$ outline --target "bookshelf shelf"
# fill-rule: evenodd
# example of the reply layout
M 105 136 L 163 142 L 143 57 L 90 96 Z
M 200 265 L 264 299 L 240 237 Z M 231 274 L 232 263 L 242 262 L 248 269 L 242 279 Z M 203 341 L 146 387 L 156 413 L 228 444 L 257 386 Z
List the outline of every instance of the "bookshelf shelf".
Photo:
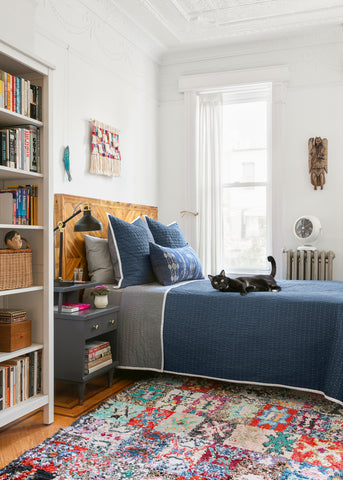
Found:
M 7 290 L 0 291 L 0 297 L 3 296 L 14 295 L 18 295 L 26 293 L 32 293 L 30 292 L 40 291 L 44 289 L 44 286 L 42 285 L 35 285 L 37 286 L 25 287 L 27 288 L 22 288 Z
M 2 178 L 15 179 L 20 179 L 20 177 L 25 178 L 25 180 L 31 178 L 35 180 L 40 179 L 44 177 L 44 175 L 40 173 L 30 172 L 24 170 L 11 168 L 10 167 L 0 166 L 0 177 Z
M 25 310 L 32 323 L 32 345 L 12 352 L 0 352 L 0 362 L 12 361 L 21 356 L 26 356 L 34 352 L 41 352 L 41 393 L 0 411 L 0 427 L 43 407 L 44 423 L 48 424 L 53 422 L 53 390 L 54 386 L 53 357 L 53 208 L 52 177 L 50 170 L 52 164 L 51 157 L 52 79 L 53 68 L 46 63 L 0 40 L 0 71 L 8 72 L 7 81 L 13 75 L 13 89 L 17 80 L 18 95 L 7 96 L 5 100 L 14 102 L 10 108 L 15 109 L 17 105 L 22 106 L 21 112 L 34 111 L 38 106 L 34 107 L 26 89 L 21 91 L 19 77 L 23 78 L 21 85 L 35 85 L 39 92 L 39 117 L 42 122 L 0 106 L 0 129 L 19 127 L 18 139 L 27 139 L 27 135 L 23 138 L 24 126 L 32 125 L 40 130 L 36 135 L 40 156 L 39 173 L 0 165 L 0 188 L 5 190 L 8 186 L 19 185 L 35 185 L 38 189 L 37 214 L 34 222 L 39 225 L 14 225 L 5 217 L 1 217 L 4 223 L 0 223 L 0 248 L 5 248 L 4 237 L 8 230 L 19 230 L 30 242 L 33 253 L 32 258 L 33 286 L 22 288 L 0 291 L 0 308 L 11 310 Z M 21 156 L 19 165 L 27 167 L 24 163 L 25 157 Z M 30 154 L 30 165 L 32 169 L 31 150 L 27 150 L 26 154 Z M 37 129 L 25 129 L 31 133 Z M 2 82 L 5 77 L 0 75 Z
M 23 225 L 5 224 L 0 224 L 0 229 L 10 229 L 21 230 L 19 229 L 28 230 L 43 230 L 44 228 L 44 226 L 38 225 Z
M 37 395 L 26 400 L 14 406 L 1 411 L 0 414 L 0 427 L 12 422 L 23 416 L 28 414 L 40 408 L 48 406 L 49 400 L 48 395 L 41 394 L 43 395 Z
M 0 121 L 1 123 L 5 123 L 10 126 L 15 125 L 21 124 L 22 125 L 34 125 L 39 127 L 43 127 L 43 122 L 36 120 L 14 112 L 8 110 L 0 107 Z
M 33 343 L 28 347 L 22 348 L 22 349 L 11 352 L 0 352 L 0 362 L 3 362 L 14 358 L 20 356 L 25 355 L 29 353 L 37 350 L 41 350 L 43 348 L 43 344 Z

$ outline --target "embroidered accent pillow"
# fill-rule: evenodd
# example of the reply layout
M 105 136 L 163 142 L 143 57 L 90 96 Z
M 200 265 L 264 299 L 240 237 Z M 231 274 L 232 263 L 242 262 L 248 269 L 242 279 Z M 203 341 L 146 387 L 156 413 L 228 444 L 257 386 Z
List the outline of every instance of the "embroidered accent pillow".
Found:
M 170 248 L 150 243 L 150 257 L 153 270 L 159 283 L 163 285 L 172 285 L 172 284 L 187 280 L 200 279 L 204 278 L 200 261 L 196 253 L 189 245 L 179 248 Z
M 162 223 L 145 216 L 146 222 L 152 234 L 155 243 L 162 246 L 172 248 L 178 248 L 186 246 L 187 242 L 181 229 L 178 224 L 174 222 L 169 225 L 165 225 Z
M 131 223 L 126 222 L 107 213 L 108 219 L 108 235 L 109 249 L 114 272 L 115 279 L 118 283 L 117 288 L 121 288 L 129 286 L 150 283 L 156 280 L 151 267 L 150 258 L 149 242 L 153 241 L 152 236 L 146 223 L 139 217 Z

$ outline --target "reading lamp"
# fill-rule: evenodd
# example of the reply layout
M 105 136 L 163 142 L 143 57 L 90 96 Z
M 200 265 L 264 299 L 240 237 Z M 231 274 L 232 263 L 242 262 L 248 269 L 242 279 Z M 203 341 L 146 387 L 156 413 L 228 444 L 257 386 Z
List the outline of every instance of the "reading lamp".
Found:
M 59 262 L 58 278 L 55 281 L 55 286 L 62 285 L 66 286 L 66 283 L 74 284 L 72 281 L 64 280 L 62 278 L 62 270 L 63 248 L 63 242 L 64 230 L 67 223 L 76 216 L 83 212 L 83 216 L 74 226 L 74 232 L 82 232 L 102 230 L 102 223 L 95 218 L 91 214 L 91 208 L 87 201 L 83 201 L 78 204 L 74 209 L 72 215 L 64 221 L 59 221 L 54 229 L 54 232 L 59 231 L 60 235 Z M 82 208 L 78 208 L 81 204 Z

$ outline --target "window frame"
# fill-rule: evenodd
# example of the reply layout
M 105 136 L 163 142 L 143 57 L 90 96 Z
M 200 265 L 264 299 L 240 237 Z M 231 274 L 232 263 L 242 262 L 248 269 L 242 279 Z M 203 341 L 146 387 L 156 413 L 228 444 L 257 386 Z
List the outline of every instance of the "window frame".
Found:
M 237 181 L 222 184 L 223 191 L 228 188 L 266 187 L 266 246 L 267 256 L 271 254 L 272 250 L 273 224 L 272 180 L 273 179 L 272 168 L 272 127 L 273 123 L 272 112 L 272 93 L 273 87 L 271 82 L 262 82 L 255 84 L 242 84 L 238 86 L 228 87 L 223 94 L 223 105 L 242 103 L 251 103 L 261 101 L 266 102 L 266 123 L 267 121 L 266 129 L 267 133 L 266 146 L 263 150 L 266 150 L 267 160 L 267 177 L 265 181 L 251 182 L 241 182 Z M 268 273 L 270 269 L 266 257 L 265 261 L 266 269 L 254 269 L 242 267 L 240 268 L 230 268 L 230 272 L 237 274 L 258 273 Z M 243 148 L 238 151 L 244 151 L 249 150 Z M 251 150 L 257 150 L 260 148 L 255 148 Z
M 204 92 L 222 92 L 228 87 L 241 84 L 268 82 L 272 83 L 272 99 L 271 106 L 273 123 L 271 127 L 272 146 L 273 182 L 274 189 L 271 193 L 271 201 L 273 205 L 272 226 L 272 252 L 277 264 L 277 278 L 284 278 L 285 268 L 283 255 L 284 243 L 284 229 L 282 221 L 283 207 L 285 200 L 285 194 L 282 190 L 285 153 L 285 138 L 284 123 L 286 111 L 287 88 L 290 77 L 289 65 L 273 65 L 260 67 L 181 75 L 178 84 L 178 89 L 184 100 L 184 189 L 183 199 L 186 210 L 197 213 L 197 187 L 194 174 L 196 170 L 197 144 L 196 132 L 198 95 Z M 181 222 L 190 244 L 197 250 L 199 243 L 198 228 L 199 216 L 188 215 L 183 218 Z

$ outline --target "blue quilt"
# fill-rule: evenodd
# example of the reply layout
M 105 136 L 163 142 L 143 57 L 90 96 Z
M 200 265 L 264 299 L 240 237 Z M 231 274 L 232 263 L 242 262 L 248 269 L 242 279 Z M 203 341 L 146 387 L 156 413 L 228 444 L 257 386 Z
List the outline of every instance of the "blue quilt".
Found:
M 343 402 L 343 282 L 333 281 L 280 281 L 282 292 L 255 292 L 243 297 L 236 293 L 225 293 L 214 290 L 208 280 L 198 280 L 172 289 L 168 292 L 165 305 L 163 330 L 164 370 L 221 379 L 304 388 L 323 393 L 329 398 Z

